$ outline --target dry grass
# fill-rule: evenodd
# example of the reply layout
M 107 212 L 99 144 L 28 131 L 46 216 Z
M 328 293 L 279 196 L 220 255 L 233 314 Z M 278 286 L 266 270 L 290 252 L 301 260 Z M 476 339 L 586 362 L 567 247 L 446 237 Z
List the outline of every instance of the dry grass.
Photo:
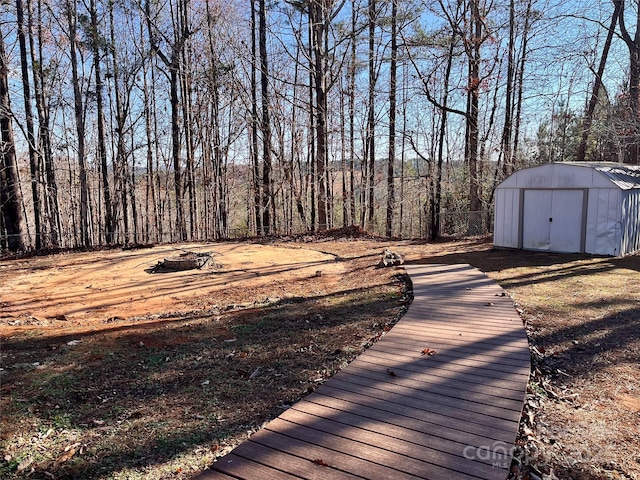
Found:
M 530 382 L 518 443 L 518 457 L 523 462 L 519 468 L 515 463 L 512 478 L 577 479 L 582 480 L 640 478 L 640 257 L 610 258 L 514 251 L 494 251 L 486 245 L 471 244 L 458 252 L 437 254 L 429 258 L 430 262 L 467 262 L 482 270 L 501 284 L 515 301 L 525 321 L 530 342 L 534 370 Z
M 350 361 L 401 315 L 407 303 L 407 288 L 400 271 L 373 268 L 381 248 L 389 243 L 322 241 L 312 247 L 338 255 L 346 272 L 339 282 L 321 282 L 317 277 L 298 281 L 293 297 L 269 298 L 269 289 L 236 293 L 216 311 L 124 325 L 116 323 L 78 337 L 45 336 L 36 328 L 2 339 L 0 478 L 191 478 L 225 452 Z M 617 259 L 494 250 L 483 240 L 429 244 L 405 242 L 394 244 L 408 261 L 438 263 L 471 263 L 502 284 L 522 311 L 530 338 L 534 367 L 518 442 L 522 468 L 514 469 L 513 478 L 607 479 L 640 477 L 640 257 Z

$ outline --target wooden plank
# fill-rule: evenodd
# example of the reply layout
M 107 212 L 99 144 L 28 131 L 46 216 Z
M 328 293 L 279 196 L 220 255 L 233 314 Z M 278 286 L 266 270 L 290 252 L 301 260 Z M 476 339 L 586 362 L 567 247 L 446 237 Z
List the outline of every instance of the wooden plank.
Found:
M 466 369 L 458 370 L 446 367 L 441 365 L 437 368 L 424 368 L 423 366 L 407 365 L 402 362 L 388 359 L 382 359 L 372 356 L 360 357 L 355 360 L 349 365 L 365 365 L 372 369 L 378 369 L 378 366 L 384 366 L 410 373 L 426 374 L 436 379 L 446 379 L 451 377 L 453 371 L 460 383 L 477 384 L 485 385 L 492 388 L 507 390 L 512 390 L 518 394 L 522 394 L 522 383 L 520 378 L 514 378 L 512 375 L 502 372 L 498 375 L 489 376 L 477 374 L 476 372 L 467 372 Z
M 322 460 L 321 450 L 317 450 L 315 456 L 311 455 L 306 458 L 295 456 L 278 449 L 272 447 L 267 447 L 254 440 L 244 443 L 242 447 L 234 450 L 235 454 L 249 460 L 255 461 L 272 468 L 285 471 L 289 474 L 309 480 L 361 480 L 363 477 L 350 474 L 344 471 L 337 469 L 335 465 L 330 465 Z M 292 447 L 290 443 L 285 443 L 282 448 Z
M 241 479 L 280 480 L 294 480 L 300 477 L 289 474 L 281 470 L 268 467 L 265 465 L 239 456 L 233 451 L 219 459 L 212 467 L 212 469 Z
M 231 476 L 221 472 L 213 470 L 205 470 L 196 477 L 200 480 L 243 480 L 239 477 Z
M 275 419 L 198 478 L 245 479 L 259 480 L 301 478 L 313 480 L 372 479 L 505 479 L 510 461 L 508 453 L 515 439 L 530 369 L 530 355 L 524 329 L 511 300 L 492 280 L 468 265 L 410 265 L 405 267 L 413 282 L 414 299 L 403 319 L 374 345 L 317 390 Z M 434 356 L 420 355 L 424 348 L 436 349 Z
M 504 443 L 500 441 L 489 441 L 485 435 L 476 435 L 464 430 L 459 430 L 446 420 L 441 424 L 394 412 L 390 409 L 377 408 L 350 402 L 334 397 L 316 394 L 311 394 L 304 402 L 300 402 L 292 407 L 298 410 L 313 412 L 325 412 L 326 418 L 334 418 L 349 424 L 351 417 L 359 417 L 365 420 L 358 420 L 358 425 L 369 424 L 375 429 L 380 422 L 400 427 L 408 435 L 413 431 L 428 434 L 430 439 L 437 443 L 441 439 L 461 445 L 467 445 L 477 448 L 488 447 L 488 451 L 494 451 L 494 446 L 501 450 L 494 455 L 498 459 L 502 459 L 501 453 Z
M 379 352 L 396 353 L 401 356 L 410 358 L 419 363 L 431 362 L 440 359 L 448 360 L 467 359 L 472 359 L 478 363 L 489 365 L 496 364 L 512 367 L 520 368 L 525 367 L 530 368 L 530 357 L 516 356 L 507 352 L 496 352 L 492 350 L 483 350 L 476 348 L 471 349 L 464 346 L 452 346 L 440 345 L 417 338 L 412 343 L 405 343 L 397 342 L 390 338 L 385 340 L 384 344 L 377 345 L 374 352 Z M 435 352 L 433 354 L 425 355 L 425 349 Z
M 402 373 L 393 372 L 396 376 L 391 376 L 384 371 L 385 376 L 379 381 L 371 382 L 371 378 L 355 375 L 350 372 L 341 372 L 340 376 L 336 376 L 336 386 L 338 381 L 364 387 L 373 388 L 376 394 L 399 396 L 436 404 L 441 404 L 456 410 L 463 410 L 498 417 L 502 417 L 502 410 L 515 410 L 519 413 L 522 408 L 522 400 L 513 400 L 500 397 L 493 397 L 477 395 L 462 395 L 452 389 L 445 394 L 441 391 L 433 391 L 432 389 L 424 388 L 409 379 L 402 377 Z M 455 386 L 455 378 L 447 384 Z M 409 380 L 405 383 L 401 380 Z
M 443 366 L 459 367 L 463 370 L 477 372 L 482 376 L 491 376 L 487 372 L 497 373 L 501 372 L 513 376 L 522 376 L 528 379 L 530 370 L 529 365 L 523 362 L 519 365 L 507 365 L 497 362 L 476 361 L 465 357 L 460 357 L 452 355 L 447 356 L 444 352 L 430 357 L 424 358 L 417 356 L 404 355 L 400 353 L 395 354 L 392 349 L 382 348 L 377 348 L 370 351 L 370 355 L 380 358 L 395 358 L 399 361 L 408 366 L 412 364 L 424 368 L 434 369 Z
M 454 453 L 448 452 L 443 448 L 438 449 L 412 441 L 408 441 L 399 437 L 382 433 L 378 430 L 384 427 L 384 422 L 378 425 L 376 431 L 347 425 L 342 423 L 294 409 L 289 409 L 279 417 L 282 419 L 302 427 L 307 427 L 317 431 L 322 435 L 328 434 L 329 441 L 335 441 L 335 436 L 357 442 L 361 445 L 366 445 L 379 449 L 390 451 L 395 455 L 403 455 L 411 459 L 427 463 L 429 470 L 434 471 L 433 465 L 458 472 L 462 472 L 482 478 L 491 475 L 493 467 L 485 463 L 472 461 L 463 457 L 465 445 L 458 445 L 458 451 Z M 363 449 L 360 446 L 358 456 Z M 452 472 L 447 472 L 450 476 Z
M 372 397 L 379 402 L 391 402 L 448 416 L 462 420 L 482 424 L 488 427 L 499 428 L 510 431 L 512 427 L 511 423 L 514 416 L 520 418 L 520 413 L 485 406 L 485 410 L 472 402 L 461 400 L 437 398 L 437 395 L 425 395 L 415 394 L 410 396 L 395 392 L 391 389 L 386 389 L 375 387 L 369 387 L 348 382 L 335 378 L 327 387 Z M 322 387 L 317 390 L 322 392 Z
M 301 429 L 295 429 L 295 425 L 281 422 L 277 419 L 268 424 L 265 430 L 261 430 L 262 435 L 254 434 L 249 441 L 258 443 L 267 447 L 291 453 L 302 458 L 309 459 L 310 468 L 319 466 L 312 463 L 313 460 L 320 460 L 333 469 L 369 479 L 379 478 L 384 479 L 413 480 L 417 478 L 425 478 L 401 471 L 385 464 L 383 456 L 373 461 L 366 460 L 355 454 L 360 452 L 359 445 L 343 450 L 328 447 L 318 444 L 319 437 L 313 431 Z M 244 448 L 242 444 L 237 449 Z
M 472 421 L 456 416 L 448 415 L 441 409 L 432 409 L 428 405 L 423 408 L 416 408 L 412 405 L 407 405 L 403 403 L 382 401 L 374 397 L 355 393 L 334 388 L 328 383 L 321 388 L 316 393 L 358 405 L 396 414 L 458 430 L 480 436 L 485 436 L 495 441 L 512 442 L 515 438 L 515 431 L 499 428 L 495 425 L 477 422 L 474 416 Z
M 397 332 L 393 330 L 383 337 L 387 343 L 387 341 L 396 343 L 400 345 L 429 347 L 434 348 L 438 347 L 443 348 L 455 348 L 467 352 L 480 352 L 490 356 L 496 356 L 520 360 L 526 362 L 530 360 L 530 355 L 528 350 L 523 352 L 524 342 L 519 339 L 517 342 L 513 342 L 500 345 L 486 345 L 468 342 L 465 338 L 460 336 L 450 337 L 437 336 L 430 332 L 424 332 L 424 329 L 420 330 L 410 329 L 399 329 Z
M 370 370 L 351 368 L 347 372 L 342 372 L 338 378 L 357 384 L 371 384 L 372 379 L 377 386 L 386 383 L 391 383 L 399 388 L 412 389 L 416 391 L 441 396 L 445 401 L 449 398 L 478 403 L 480 406 L 487 405 L 513 410 L 521 411 L 524 395 L 510 396 L 511 392 L 507 391 L 507 395 L 503 395 L 501 390 L 485 388 L 480 384 L 476 384 L 476 388 L 470 388 L 469 384 L 460 384 L 457 379 L 453 382 L 435 382 L 428 374 L 412 374 L 406 375 L 402 372 L 393 372 L 397 375 L 390 379 L 388 373 L 383 370 Z M 406 394 L 412 396 L 412 392 L 407 389 Z
M 473 399 L 482 403 L 492 403 L 499 406 L 499 399 L 511 400 L 522 403 L 524 396 L 523 392 L 480 383 L 473 383 L 456 378 L 455 384 L 447 386 L 446 381 L 449 377 L 436 377 L 429 372 L 415 372 L 398 369 L 399 375 L 393 380 L 398 384 L 428 390 L 434 392 L 441 392 L 445 395 Z M 384 381 L 388 373 L 382 368 L 371 368 L 370 364 L 362 362 L 352 363 L 346 373 L 361 376 L 376 381 Z
M 464 359 L 471 360 L 475 363 L 497 364 L 508 368 L 514 366 L 519 367 L 530 364 L 530 358 L 525 358 L 521 356 L 514 358 L 506 354 L 500 354 L 490 349 L 472 349 L 461 347 L 442 347 L 435 352 L 437 356 L 436 360 L 441 359 L 445 360 L 450 359 Z M 417 339 L 411 343 L 407 343 L 394 341 L 394 338 L 385 338 L 385 342 L 377 346 L 375 350 L 396 353 L 403 356 L 407 356 L 419 361 L 432 360 L 432 356 L 425 356 L 422 353 L 423 349 L 428 348 L 435 350 L 435 347 L 428 347 L 422 339 Z
M 383 361 L 388 363 L 389 367 L 393 365 L 397 368 L 403 367 L 409 370 L 417 369 L 432 370 L 441 370 L 444 372 L 456 372 L 462 374 L 470 374 L 482 377 L 506 380 L 510 380 L 517 386 L 521 386 L 523 380 L 527 380 L 529 376 L 529 368 L 524 366 L 519 369 L 513 369 L 509 371 L 494 369 L 487 365 L 483 364 L 479 364 L 471 366 L 458 363 L 454 361 L 448 362 L 426 362 L 418 366 L 399 356 L 381 351 L 372 349 L 364 360 L 367 360 L 375 358 L 377 362 Z
M 432 480 L 449 480 L 453 478 L 483 478 L 443 466 L 431 463 L 379 446 L 375 446 L 348 438 L 314 429 L 283 420 L 281 416 L 265 426 L 268 431 L 277 432 L 283 434 L 328 448 L 336 452 L 347 452 L 351 455 L 374 464 L 382 466 L 393 466 L 394 473 L 391 477 L 387 474 L 368 478 L 378 478 L 382 480 L 389 480 L 389 478 L 400 478 L 400 474 L 408 474 L 420 478 L 428 478 Z M 330 465 L 333 464 L 333 456 L 323 460 Z M 346 429 L 345 433 L 353 434 L 352 430 Z M 390 448 L 396 448 L 395 444 L 386 446 Z

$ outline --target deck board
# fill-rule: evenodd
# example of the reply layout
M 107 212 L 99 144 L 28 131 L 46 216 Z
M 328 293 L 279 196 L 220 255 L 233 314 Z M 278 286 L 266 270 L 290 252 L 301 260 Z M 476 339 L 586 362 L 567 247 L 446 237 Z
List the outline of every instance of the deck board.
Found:
M 375 344 L 322 386 L 286 411 L 200 475 L 199 479 L 345 479 L 505 479 L 510 461 L 509 452 L 517 433 L 530 367 L 530 356 L 524 328 L 511 300 L 496 283 L 469 265 L 406 265 L 406 270 L 413 283 L 414 300 L 404 317 Z M 423 355 L 424 348 L 435 350 L 435 355 Z

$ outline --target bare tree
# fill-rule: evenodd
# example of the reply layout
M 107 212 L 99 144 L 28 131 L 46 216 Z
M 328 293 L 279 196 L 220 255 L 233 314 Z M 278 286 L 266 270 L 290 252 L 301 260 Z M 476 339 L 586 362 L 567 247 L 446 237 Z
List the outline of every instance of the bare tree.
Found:
M 398 52 L 397 31 L 397 0 L 391 0 L 392 4 L 391 23 L 391 49 L 390 72 L 389 99 L 389 141 L 387 179 L 387 200 L 386 223 L 386 235 L 391 238 L 393 231 L 393 225 L 395 206 L 395 201 L 394 170 L 396 150 L 396 120 L 397 98 L 397 56 Z
M 174 25 L 173 38 L 168 38 L 154 25 L 151 10 L 151 1 L 147 0 L 145 4 L 145 13 L 147 20 L 148 32 L 151 43 L 151 47 L 165 65 L 169 71 L 170 89 L 169 93 L 171 109 L 171 128 L 174 187 L 176 207 L 176 221 L 177 239 L 186 240 L 187 234 L 184 210 L 184 195 L 182 186 L 183 182 L 181 161 L 180 108 L 180 87 L 179 78 L 182 66 L 181 61 L 184 48 L 188 39 L 192 34 L 188 22 L 189 0 L 179 0 L 175 9 L 171 9 L 172 24 Z M 160 48 L 158 36 L 163 36 L 169 47 L 170 53 L 166 53 Z
M 262 178 L 262 209 L 262 225 L 263 229 L 262 234 L 269 234 L 273 233 L 273 218 L 271 214 L 275 209 L 273 194 L 273 187 L 271 177 L 272 166 L 271 153 L 271 128 L 269 98 L 268 81 L 268 61 L 266 43 L 266 7 L 265 0 L 259 0 L 259 41 L 260 63 L 261 107 L 261 122 L 260 122 L 262 137 L 262 161 L 263 165 Z
M 25 249 L 22 226 L 22 200 L 20 192 L 12 120 L 12 114 L 9 95 L 8 68 L 4 42 L 4 33 L 0 23 L 0 158 L 0 210 L 2 214 L 3 226 L 7 236 L 7 248 L 11 251 L 19 251 Z
M 40 156 L 37 150 L 31 99 L 31 91 L 29 75 L 29 68 L 27 58 L 26 36 L 23 5 L 21 0 L 16 0 L 17 31 L 19 44 L 24 106 L 27 133 L 26 133 L 28 146 L 32 197 L 34 213 L 35 231 L 35 245 L 37 250 L 41 249 L 43 245 L 43 233 L 41 225 L 42 215 L 42 208 L 39 190 L 38 179 L 40 171 Z
M 635 165 L 639 164 L 640 158 L 640 136 L 638 123 L 638 119 L 640 112 L 640 7 L 636 8 L 635 15 L 636 31 L 633 38 L 627 28 L 625 17 L 626 9 L 626 5 L 624 0 L 615 0 L 615 8 L 619 9 L 618 20 L 622 37 L 629 51 L 629 81 L 628 86 L 630 117 L 628 126 L 630 131 L 629 140 L 627 143 L 627 162 Z
M 74 112 L 77 140 L 77 156 L 79 171 L 80 195 L 80 203 L 79 207 L 80 217 L 80 233 L 82 245 L 87 246 L 91 245 L 91 238 L 89 222 L 89 189 L 87 177 L 85 138 L 84 108 L 78 68 L 77 41 L 77 6 L 75 1 L 67 0 L 65 4 L 65 10 L 67 21 L 69 40 L 71 68 L 72 68 L 72 82 L 74 101 Z
M 35 42 L 33 31 L 33 19 L 34 13 L 31 7 L 30 0 L 27 0 L 28 22 L 28 34 L 31 58 L 31 65 L 33 73 L 34 93 L 36 108 L 38 116 L 38 140 L 40 156 L 44 163 L 45 181 L 45 191 L 44 202 L 49 228 L 49 242 L 52 247 L 58 247 L 61 228 L 61 221 L 58 200 L 58 187 L 53 163 L 53 155 L 51 146 L 49 105 L 46 99 L 45 90 L 46 77 L 44 73 L 43 36 L 42 2 L 38 0 L 36 11 L 37 34 Z
M 598 69 L 595 76 L 594 83 L 591 95 L 583 121 L 582 128 L 582 134 L 581 139 L 576 156 L 576 161 L 584 161 L 586 157 L 587 143 L 593 119 L 594 112 L 598 102 L 600 91 L 602 87 L 602 79 L 604 72 L 615 30 L 623 3 L 620 1 L 614 1 L 614 10 L 612 14 L 610 25 L 607 32 L 607 36 L 603 48 Z

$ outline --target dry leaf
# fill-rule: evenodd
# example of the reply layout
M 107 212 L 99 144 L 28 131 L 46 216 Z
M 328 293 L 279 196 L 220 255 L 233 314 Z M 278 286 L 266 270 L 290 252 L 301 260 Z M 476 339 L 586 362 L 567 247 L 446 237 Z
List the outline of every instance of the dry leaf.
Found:
M 398 375 L 392 370 L 388 368 L 387 367 L 387 372 L 390 376 L 395 377 Z
M 426 348 L 422 350 L 421 355 L 425 355 L 432 356 L 436 354 L 436 351 L 432 349 L 428 348 Z
M 21 461 L 17 468 L 16 472 L 19 473 L 17 474 L 23 473 L 32 465 L 33 461 L 33 457 L 29 456 L 28 457 Z
M 314 464 L 326 467 L 330 466 L 323 460 L 321 459 L 314 459 L 316 460 L 312 460 L 312 461 Z
M 55 462 L 56 466 L 67 461 L 72 458 L 75 454 L 76 453 L 76 449 L 74 448 L 70 448 L 70 449 L 60 456 Z

